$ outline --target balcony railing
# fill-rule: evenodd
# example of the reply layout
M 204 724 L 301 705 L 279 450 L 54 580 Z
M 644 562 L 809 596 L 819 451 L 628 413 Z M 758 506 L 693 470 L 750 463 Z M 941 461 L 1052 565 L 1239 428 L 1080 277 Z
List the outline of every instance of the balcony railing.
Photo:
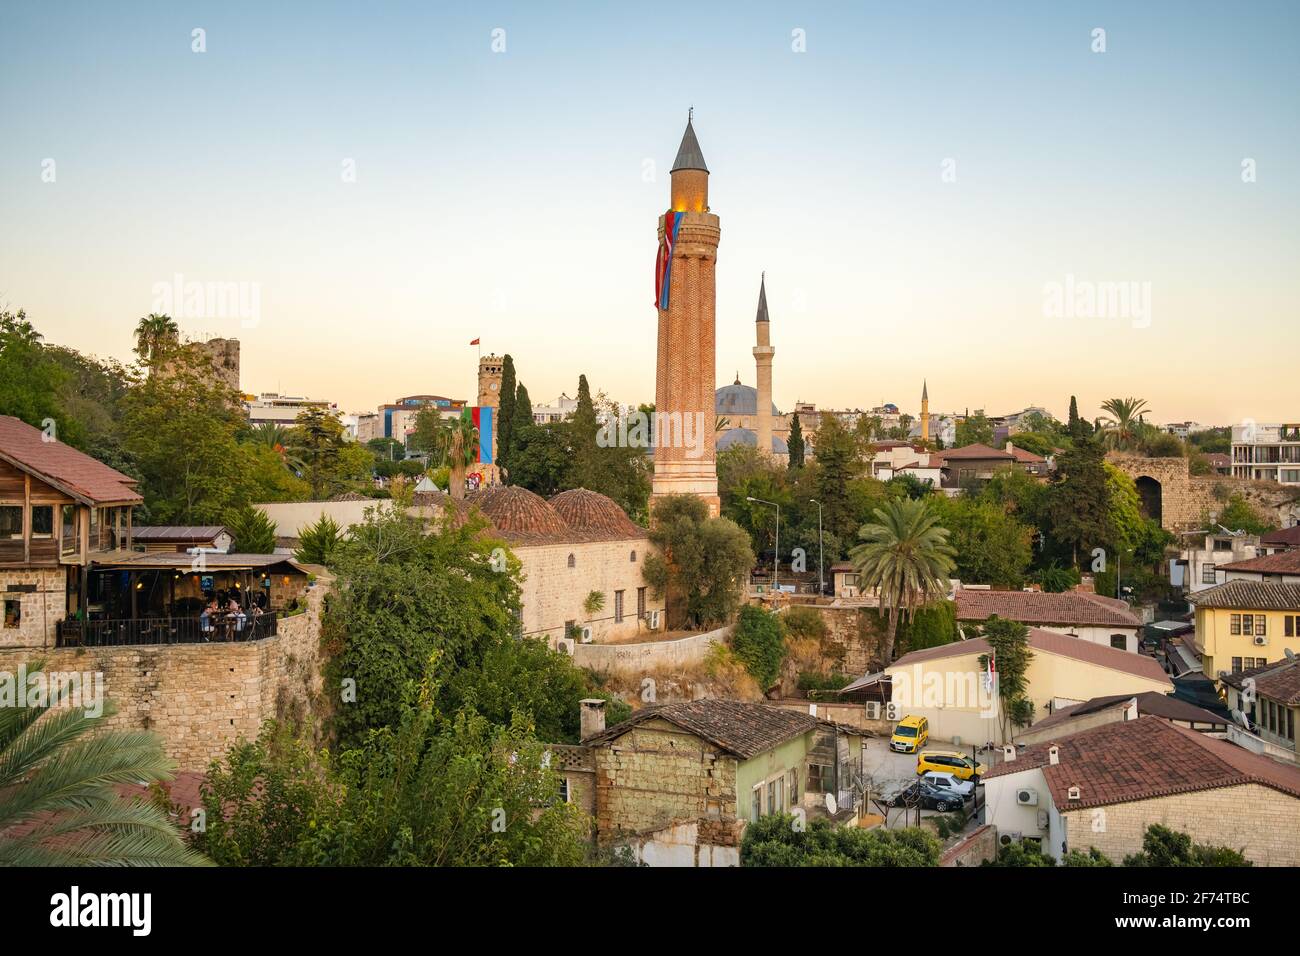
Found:
M 122 619 L 87 621 L 67 620 L 60 622 L 56 642 L 57 647 L 88 647 L 243 642 L 260 640 L 277 635 L 277 612 L 267 612 L 259 616 L 247 616 L 241 623 L 236 617 L 222 616 L 205 621 L 197 617 Z

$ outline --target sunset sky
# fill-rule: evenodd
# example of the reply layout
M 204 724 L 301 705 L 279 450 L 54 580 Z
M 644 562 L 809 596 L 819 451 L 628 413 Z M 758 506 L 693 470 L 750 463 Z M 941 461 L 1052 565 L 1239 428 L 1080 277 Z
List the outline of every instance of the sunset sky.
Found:
M 127 360 L 136 319 L 155 308 L 155 285 L 183 281 L 244 283 L 261 297 L 253 322 L 174 310 L 185 334 L 241 339 L 244 389 L 309 395 L 357 412 L 414 392 L 475 398 L 476 348 L 510 353 L 535 402 L 574 392 L 579 373 L 620 402 L 653 400 L 656 315 L 652 304 L 656 217 L 668 206 L 668 174 L 690 107 L 711 175 L 710 202 L 722 225 L 718 270 L 718 384 L 753 380 L 754 313 L 760 273 L 766 269 L 778 406 L 868 407 L 888 400 L 914 412 L 926 377 L 933 411 L 983 408 L 993 415 L 1042 404 L 1063 418 L 1072 392 L 1087 415 L 1112 395 L 1146 397 L 1157 421 L 1295 421 L 1300 409 L 1295 361 L 1300 295 L 1300 3 L 913 3 L 793 4 L 481 4 L 466 12 L 432 11 L 429 4 L 5 4 L 0 14 L 0 307 L 23 308 L 49 341 Z M 1046 315 L 1046 285 L 1149 282 L 1149 317 Z M 1092 52 L 1094 28 L 1105 29 L 1106 52 Z M 203 29 L 207 52 L 192 52 L 194 29 Z

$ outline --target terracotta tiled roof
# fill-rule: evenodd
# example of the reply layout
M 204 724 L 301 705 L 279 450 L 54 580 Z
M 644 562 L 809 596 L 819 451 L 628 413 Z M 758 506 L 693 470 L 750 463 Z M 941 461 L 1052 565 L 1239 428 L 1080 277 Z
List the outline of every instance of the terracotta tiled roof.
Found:
M 86 503 L 97 505 L 142 503 L 144 498 L 135 490 L 136 480 L 61 442 L 45 440 L 43 432 L 11 416 L 0 416 L 0 458 Z
M 1151 715 L 1171 720 L 1222 725 L 1227 722 L 1225 718 L 1190 703 L 1168 695 L 1155 692 L 1146 692 L 1141 694 L 1115 695 L 1100 697 L 1054 711 L 1050 716 L 1034 722 L 1029 729 L 1035 732 L 1066 723 L 1073 719 L 1099 713 L 1114 707 L 1123 707 L 1136 698 L 1139 716 Z
M 1293 706 L 1300 704 L 1300 660 L 1284 660 L 1228 674 L 1223 677 L 1223 682 L 1240 690 L 1248 679 L 1252 680 L 1256 694 Z
M 1154 658 L 1092 642 L 1087 640 L 1031 627 L 1028 634 L 1028 642 L 1035 652 L 1048 653 L 1115 670 L 1171 685 L 1168 676 Z M 923 662 L 990 652 L 987 639 L 977 638 L 910 652 L 895 661 L 888 670 Z
M 945 459 L 974 459 L 978 460 L 1001 459 L 1009 461 L 1014 460 L 1014 456 L 1006 451 L 996 449 L 984 444 L 977 443 L 957 448 L 937 452 L 938 457 Z
M 562 541 L 572 532 L 555 509 L 541 497 L 519 486 L 503 486 L 497 485 L 477 492 L 467 499 L 489 519 L 496 530 L 509 540 L 522 542 L 551 540 Z
M 1016 461 L 1024 463 L 1042 463 L 1046 461 L 1044 457 L 1036 454 L 1024 449 L 1014 446 L 1014 440 L 1012 441 L 1013 449 L 1012 453 Z
M 605 495 L 580 488 L 559 493 L 550 499 L 550 504 L 573 531 L 596 538 L 616 540 L 646 536 L 646 531 L 631 521 L 621 507 Z
M 1000 763 L 983 776 L 985 780 L 1030 769 L 1041 768 L 1055 803 L 1059 810 L 1071 810 L 1254 783 L 1300 798 L 1300 770 L 1222 740 L 1171 723 L 1159 717 L 1147 716 L 1135 720 L 1110 723 L 1026 748 L 1014 761 Z M 1049 763 L 1049 746 L 1058 746 L 1059 763 Z M 1068 791 L 1072 786 L 1080 787 L 1080 799 L 1070 801 Z
M 135 526 L 131 532 L 135 541 L 163 541 L 190 542 L 214 539 L 227 531 L 224 526 Z
M 1015 591 L 976 590 L 962 588 L 955 592 L 956 615 L 959 620 L 982 621 L 993 615 L 1031 625 L 1044 624 L 1095 626 L 1139 627 L 1141 622 L 1123 601 L 1086 592 L 1074 591 L 1060 593 Z
M 1274 554 L 1218 565 L 1216 569 L 1225 570 L 1278 574 L 1300 574 L 1300 549 L 1284 551 Z
M 716 698 L 661 705 L 640 710 L 630 718 L 582 741 L 586 745 L 595 745 L 614 740 L 649 720 L 660 718 L 704 739 L 741 759 L 747 759 L 769 750 L 792 738 L 816 728 L 821 722 L 811 715 L 764 704 Z
M 1189 595 L 1187 600 L 1199 607 L 1250 610 L 1300 610 L 1300 584 L 1288 584 L 1235 580 Z
M 1271 545 L 1282 545 L 1296 547 L 1300 547 L 1300 524 L 1291 527 L 1270 532 L 1261 536 L 1261 543 Z

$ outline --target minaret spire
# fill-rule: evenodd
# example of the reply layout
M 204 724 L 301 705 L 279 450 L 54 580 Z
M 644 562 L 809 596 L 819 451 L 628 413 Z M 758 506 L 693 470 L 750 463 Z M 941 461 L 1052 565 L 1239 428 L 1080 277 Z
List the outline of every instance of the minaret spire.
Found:
M 765 271 L 761 276 L 760 291 L 756 316 L 756 322 L 769 322 L 769 317 L 765 291 Z
M 756 366 L 756 441 L 759 454 L 763 456 L 773 455 L 772 380 L 772 366 L 775 350 L 770 343 L 770 324 L 765 289 L 765 271 L 761 276 L 759 297 L 756 316 L 756 345 L 753 350 Z

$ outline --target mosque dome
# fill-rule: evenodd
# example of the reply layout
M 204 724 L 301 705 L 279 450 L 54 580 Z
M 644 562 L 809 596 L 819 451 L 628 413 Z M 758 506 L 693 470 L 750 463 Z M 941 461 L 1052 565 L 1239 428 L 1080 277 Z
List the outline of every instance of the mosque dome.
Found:
M 715 389 L 715 415 L 731 417 L 757 415 L 757 390 L 753 387 L 741 384 L 738 379 L 734 384 Z M 770 413 L 775 417 L 781 415 L 774 402 Z
M 562 540 L 571 534 L 568 525 L 552 505 L 536 494 L 520 487 L 497 485 L 477 492 L 470 499 L 498 531 L 509 537 L 525 539 L 549 539 Z
M 550 499 L 550 505 L 573 531 L 580 536 L 609 539 L 640 537 L 645 535 L 645 530 L 634 523 L 617 503 L 607 496 L 582 488 L 578 488 L 559 493 Z
M 754 430 L 736 427 L 726 430 L 718 435 L 716 441 L 716 450 L 723 451 L 735 446 L 746 445 L 750 447 L 757 447 L 757 437 Z M 777 435 L 772 436 L 772 453 L 776 455 L 788 455 L 789 451 L 787 443 Z

